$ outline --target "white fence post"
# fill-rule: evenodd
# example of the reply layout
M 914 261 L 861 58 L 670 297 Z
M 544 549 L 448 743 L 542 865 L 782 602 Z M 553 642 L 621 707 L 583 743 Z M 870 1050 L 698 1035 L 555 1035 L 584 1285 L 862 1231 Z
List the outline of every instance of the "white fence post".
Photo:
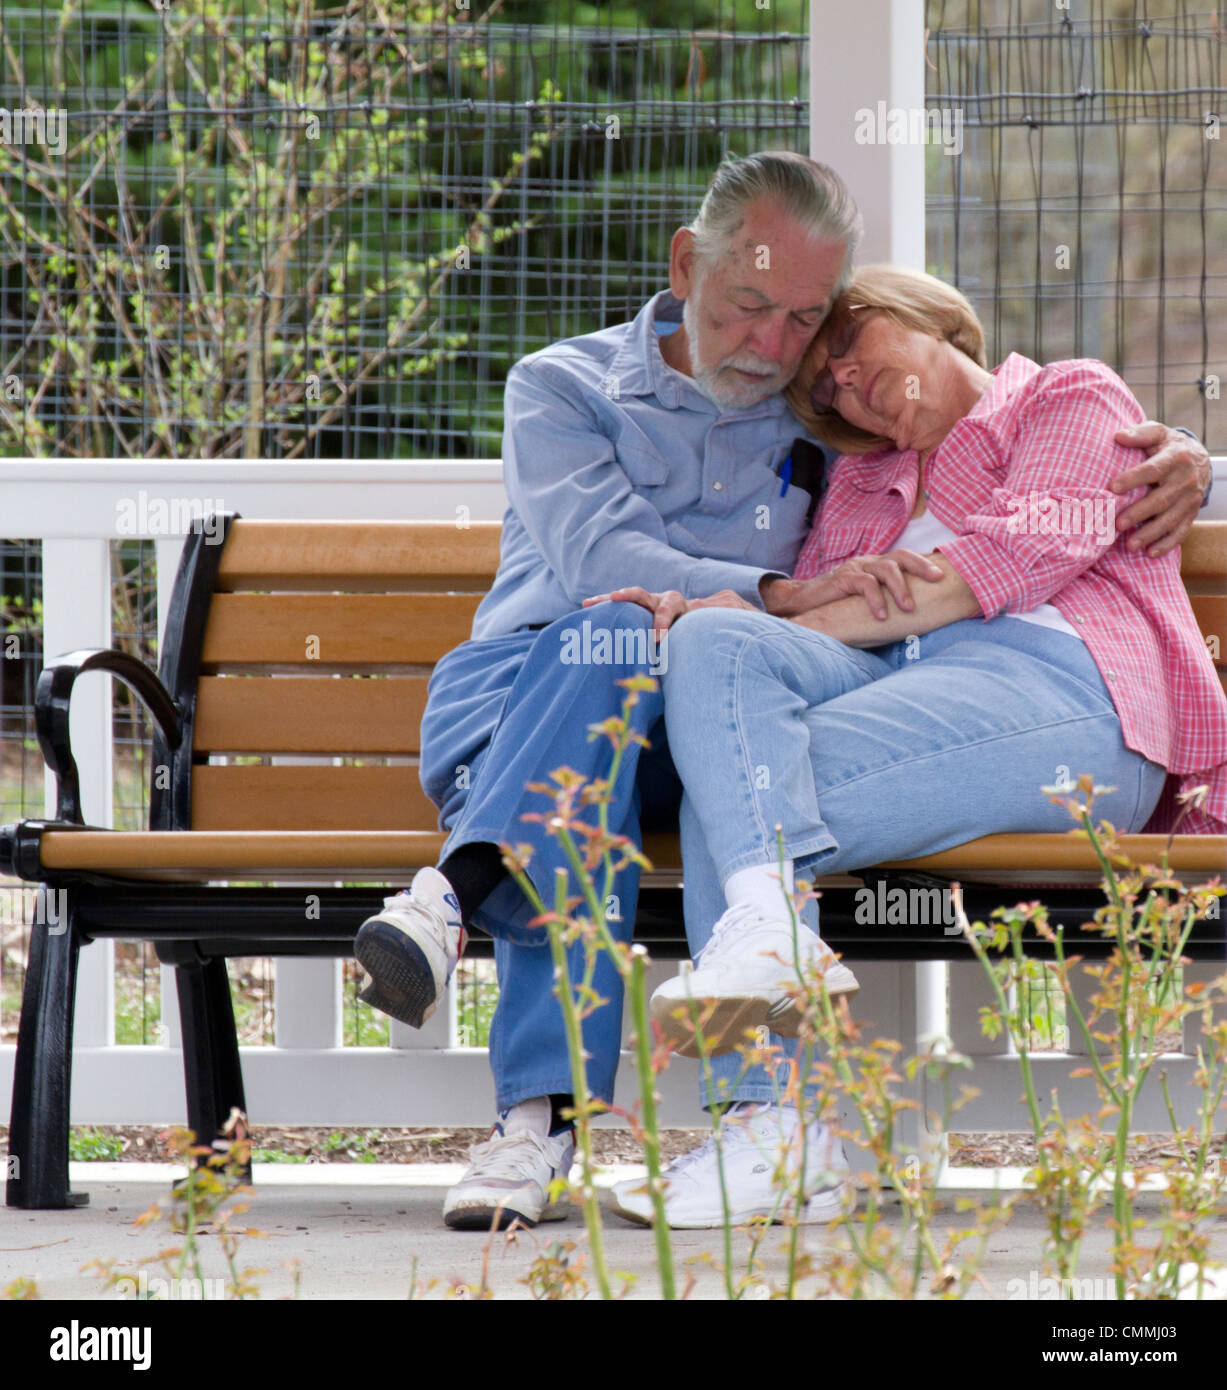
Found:
M 160 664 L 169 609 L 179 562 L 186 538 L 175 536 L 157 539 L 155 543 L 155 565 L 157 601 L 157 656 Z M 161 1043 L 175 1049 L 182 1048 L 182 1039 L 175 966 L 159 965 L 161 1012 Z
M 337 959 L 278 957 L 274 959 L 274 1001 L 276 1046 L 280 1048 L 336 1048 L 342 1045 L 341 982 L 341 962 Z
M 105 648 L 111 645 L 111 571 L 108 539 L 48 539 L 43 542 L 44 663 L 79 648 Z M 83 817 L 88 824 L 110 828 L 112 821 L 111 675 L 91 672 L 81 678 L 73 690 L 70 723 L 72 749 L 78 766 Z M 96 941 L 80 953 L 73 1043 L 81 1047 L 106 1047 L 114 1043 L 113 942 Z M 45 789 L 47 816 L 55 815 L 55 781 L 48 771 Z

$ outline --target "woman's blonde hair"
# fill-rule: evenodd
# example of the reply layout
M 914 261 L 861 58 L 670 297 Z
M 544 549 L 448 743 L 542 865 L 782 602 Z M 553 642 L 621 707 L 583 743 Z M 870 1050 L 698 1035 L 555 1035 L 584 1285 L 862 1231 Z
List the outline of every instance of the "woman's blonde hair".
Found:
M 983 328 L 970 302 L 957 289 L 926 273 L 888 264 L 859 267 L 846 290 L 839 295 L 831 312 L 851 306 L 869 307 L 885 312 L 905 327 L 950 343 L 982 367 L 986 366 Z M 818 413 L 811 403 L 811 388 L 827 357 L 824 335 L 820 330 L 785 394 L 790 406 L 809 433 L 840 453 L 863 454 L 893 446 L 893 441 L 858 428 L 833 411 Z

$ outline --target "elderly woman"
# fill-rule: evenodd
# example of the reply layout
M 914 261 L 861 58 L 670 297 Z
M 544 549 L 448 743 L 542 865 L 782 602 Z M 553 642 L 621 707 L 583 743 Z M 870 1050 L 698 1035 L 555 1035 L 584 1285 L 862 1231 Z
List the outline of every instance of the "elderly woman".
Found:
M 679 1046 L 687 1047 L 686 998 L 711 1011 L 709 1050 L 730 1053 L 754 1025 L 795 1037 L 797 1023 L 788 991 L 796 957 L 819 964 L 830 993 L 852 993 L 857 982 L 814 932 L 817 904 L 809 904 L 796 946 L 781 886 L 776 827 L 782 835 L 785 883 L 948 848 L 989 833 L 1066 830 L 1069 816 L 1039 791 L 1066 769 L 1117 789 L 1096 799 L 1096 810 L 1123 831 L 1170 828 L 1179 791 L 1208 783 L 1209 795 L 1181 827 L 1191 833 L 1227 830 L 1227 703 L 1180 580 L 1178 550 L 1154 559 L 1126 549 L 1114 526 L 1116 497 L 1107 485 L 1130 458 L 1112 436 L 1144 415 L 1123 382 L 1098 360 L 1072 360 L 1041 367 L 1016 353 L 986 371 L 982 329 L 964 296 L 928 275 L 882 265 L 861 269 L 825 324 L 790 390 L 793 407 L 814 435 L 842 451 L 794 577 L 831 574 L 833 593 L 847 593 L 849 575 L 868 572 L 885 582 L 787 619 L 764 614 L 730 594 L 690 603 L 670 631 L 664 685 L 669 749 L 686 790 L 681 816 L 687 930 L 697 967 L 657 990 L 652 1014 Z M 778 1099 L 780 1078 L 759 1067 L 747 1072 L 735 1054 L 716 1061 L 716 1083 L 730 1099 L 753 1103 Z M 706 1225 L 701 1150 L 670 1169 L 668 1195 L 681 1224 Z M 827 1219 L 839 1209 L 842 1160 L 835 1145 L 812 1182 L 811 1219 Z M 623 1215 L 645 1219 L 648 1198 L 624 1183 L 614 1200 Z M 659 597 L 625 589 L 612 596 L 659 604 Z

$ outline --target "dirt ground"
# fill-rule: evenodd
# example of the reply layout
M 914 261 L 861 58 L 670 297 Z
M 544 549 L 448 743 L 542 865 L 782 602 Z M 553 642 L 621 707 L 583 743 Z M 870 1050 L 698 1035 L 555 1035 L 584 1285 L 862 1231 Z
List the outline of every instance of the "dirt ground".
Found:
M 489 1136 L 487 1129 L 402 1127 L 335 1129 L 312 1127 L 253 1126 L 252 1141 L 258 1159 L 295 1163 L 375 1162 L 386 1163 L 467 1163 L 469 1149 Z M 87 1143 L 91 1156 L 112 1161 L 169 1161 L 170 1154 L 160 1129 L 149 1126 L 73 1126 L 79 1146 Z M 1034 1143 L 1027 1135 L 971 1133 L 950 1135 L 951 1166 L 974 1168 L 1029 1165 L 1035 1161 Z M 599 1162 L 642 1162 L 642 1150 L 628 1130 L 597 1129 L 594 1154 Z M 1139 1136 L 1129 1145 L 1133 1162 L 1145 1164 L 1179 1156 L 1170 1135 Z M 701 1143 L 708 1132 L 697 1130 L 665 1130 L 662 1135 L 663 1154 L 668 1161 Z M 6 1147 L 7 1127 L 0 1125 L 0 1152 Z

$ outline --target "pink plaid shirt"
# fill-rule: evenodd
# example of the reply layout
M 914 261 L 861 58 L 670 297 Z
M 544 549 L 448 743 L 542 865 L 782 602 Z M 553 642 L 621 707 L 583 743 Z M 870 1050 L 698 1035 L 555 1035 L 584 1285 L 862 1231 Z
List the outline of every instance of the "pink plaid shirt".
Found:
M 1040 366 L 1013 353 L 994 371 L 995 380 L 966 417 L 958 421 L 926 463 L 927 502 L 934 516 L 958 535 L 938 548 L 970 587 L 985 618 L 1051 603 L 1080 632 L 1107 685 L 1120 718 L 1125 744 L 1172 773 L 1146 831 L 1168 832 L 1181 808 L 1175 794 L 1207 784 L 1208 796 L 1181 824 L 1181 834 L 1221 834 L 1227 831 L 1227 701 L 1181 582 L 1178 550 L 1156 559 L 1127 550 L 1115 531 L 1115 516 L 1145 490 L 1117 497 L 1106 484 L 1139 459 L 1136 451 L 1113 443 L 1116 429 L 1142 421 L 1144 412 L 1122 381 L 1101 361 L 1081 359 Z M 805 578 L 826 572 L 853 556 L 887 552 L 903 531 L 915 505 L 918 482 L 917 452 L 892 450 L 837 459 L 813 529 L 800 554 L 794 577 Z

